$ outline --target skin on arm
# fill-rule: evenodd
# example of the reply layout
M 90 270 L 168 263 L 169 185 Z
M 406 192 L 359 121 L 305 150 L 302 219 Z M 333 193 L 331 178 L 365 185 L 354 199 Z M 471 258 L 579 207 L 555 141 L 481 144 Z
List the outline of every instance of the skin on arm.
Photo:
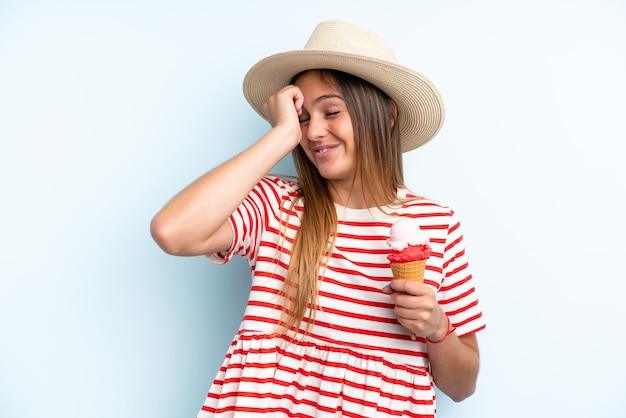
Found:
M 454 401 L 459 402 L 465 399 L 474 393 L 479 369 L 479 350 L 476 335 L 472 334 L 459 337 L 453 331 L 443 342 L 437 343 L 427 342 L 431 371 L 435 384 L 440 389 Z M 443 339 L 448 330 L 448 321 L 444 312 L 437 302 L 435 294 L 431 287 L 422 283 L 403 280 L 393 280 L 391 286 L 394 291 L 391 295 L 392 301 L 396 306 L 395 310 L 398 317 L 398 322 L 416 335 L 435 341 Z
M 180 192 L 163 207 L 152 219 L 150 228 L 153 238 L 164 251 L 172 255 L 190 256 L 214 253 L 220 251 L 228 250 L 232 244 L 232 232 L 227 220 L 256 184 L 285 156 L 299 144 L 301 135 L 297 109 L 301 108 L 303 99 L 301 91 L 296 86 L 287 86 L 269 99 L 265 109 L 272 127 L 264 136 L 247 149 L 199 178 Z

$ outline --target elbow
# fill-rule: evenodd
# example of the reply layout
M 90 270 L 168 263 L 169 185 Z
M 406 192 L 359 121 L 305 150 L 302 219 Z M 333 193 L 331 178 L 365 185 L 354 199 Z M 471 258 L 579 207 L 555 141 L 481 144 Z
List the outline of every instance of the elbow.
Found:
M 436 386 L 452 400 L 457 403 L 461 402 L 474 394 L 477 387 L 477 373 L 461 377 L 457 375 L 451 378 L 446 379 L 433 373 L 433 380 Z
M 461 402 L 473 395 L 476 389 L 476 383 L 466 383 L 462 385 L 457 384 L 452 386 L 448 386 L 441 384 L 437 384 L 437 381 L 435 379 L 435 383 L 439 389 L 449 397 L 453 401 L 457 403 Z
M 454 402 L 458 403 L 463 401 L 471 396 L 475 393 L 476 388 L 476 384 L 472 384 L 474 385 L 468 385 L 468 387 L 462 389 L 451 393 L 448 395 Z
M 439 357 L 439 368 L 430 368 L 435 385 L 451 399 L 455 402 L 461 402 L 474 394 L 476 390 L 479 371 L 479 353 L 475 335 L 471 334 L 458 339 L 463 344 L 457 345 L 459 355 L 454 362 L 448 358 L 443 361 Z
M 163 219 L 161 215 L 156 215 L 152 220 L 150 224 L 150 232 L 153 239 L 162 250 L 168 254 L 173 255 L 182 255 L 182 248 L 180 244 L 179 234 L 174 226 L 173 222 Z

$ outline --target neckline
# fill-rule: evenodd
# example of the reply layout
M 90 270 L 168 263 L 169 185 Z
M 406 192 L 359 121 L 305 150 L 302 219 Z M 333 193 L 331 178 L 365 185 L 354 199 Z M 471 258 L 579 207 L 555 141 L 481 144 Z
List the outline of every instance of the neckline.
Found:
M 385 206 L 382 208 L 388 212 L 386 213 L 377 207 L 361 208 L 360 209 L 347 207 L 335 202 L 335 207 L 339 221 L 354 220 L 374 220 L 389 216 L 389 212 L 398 212 L 402 210 L 402 205 L 397 207 Z M 400 199 L 406 198 L 408 191 L 407 189 L 402 188 L 397 190 L 397 197 Z

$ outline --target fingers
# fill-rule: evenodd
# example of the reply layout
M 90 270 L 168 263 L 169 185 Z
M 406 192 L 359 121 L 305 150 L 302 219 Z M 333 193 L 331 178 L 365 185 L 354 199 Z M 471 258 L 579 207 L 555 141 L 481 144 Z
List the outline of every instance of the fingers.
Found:
M 302 109 L 304 101 L 304 97 L 300 89 L 296 87 L 297 91 L 295 96 L 294 97 L 294 106 L 296 109 L 298 115 L 302 115 Z
M 404 307 L 396 304 L 395 311 L 399 325 L 400 324 L 411 332 L 411 337 L 416 336 L 427 337 L 437 332 L 439 328 L 440 318 L 443 314 L 440 308 L 429 309 Z
M 416 335 L 424 337 L 436 332 L 443 312 L 436 299 L 435 293 L 432 287 L 422 283 L 403 280 L 393 280 L 390 284 L 390 290 L 385 291 L 390 294 L 390 298 L 395 305 L 394 309 L 399 323 L 406 328 L 411 331 L 412 335 Z
M 424 312 L 432 312 L 438 305 L 434 297 L 429 295 L 413 295 L 402 292 L 394 292 L 391 296 L 392 301 L 396 305 L 396 309 L 418 310 Z
M 264 105 L 264 111 L 269 122 L 274 127 L 280 124 L 299 124 L 298 116 L 301 114 L 304 98 L 301 91 L 298 87 L 291 85 L 285 87 L 269 98 L 267 102 Z
M 392 291 L 406 293 L 410 295 L 419 296 L 432 296 L 434 299 L 435 293 L 433 287 L 420 282 L 415 281 L 398 279 L 393 279 L 389 284 Z
M 393 280 L 390 287 L 394 290 L 391 294 L 391 299 L 395 306 L 395 311 L 399 318 L 403 318 L 411 320 L 424 321 L 428 321 L 438 305 L 434 291 L 430 286 L 420 283 L 401 280 Z

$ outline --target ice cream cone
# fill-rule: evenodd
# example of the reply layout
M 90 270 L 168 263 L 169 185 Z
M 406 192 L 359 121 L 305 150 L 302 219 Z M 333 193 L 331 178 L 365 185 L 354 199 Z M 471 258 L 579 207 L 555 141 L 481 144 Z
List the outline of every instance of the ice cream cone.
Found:
M 410 262 L 402 263 L 392 263 L 390 264 L 394 278 L 414 281 L 423 282 L 426 260 L 418 260 Z
M 420 282 L 423 283 L 424 279 L 424 275 L 426 260 L 418 260 L 410 262 L 402 263 L 390 263 L 394 279 L 401 279 Z M 416 335 L 411 331 L 409 331 L 410 338 L 413 340 L 416 340 Z
M 391 248 L 391 252 L 388 256 L 394 279 L 401 279 L 423 283 L 426 260 L 430 257 L 432 249 L 429 244 L 429 240 L 427 236 L 421 233 L 421 228 L 418 220 L 411 218 L 400 218 L 391 226 L 390 233 L 390 237 L 386 242 Z M 416 335 L 411 331 L 409 331 L 411 339 L 416 340 Z

